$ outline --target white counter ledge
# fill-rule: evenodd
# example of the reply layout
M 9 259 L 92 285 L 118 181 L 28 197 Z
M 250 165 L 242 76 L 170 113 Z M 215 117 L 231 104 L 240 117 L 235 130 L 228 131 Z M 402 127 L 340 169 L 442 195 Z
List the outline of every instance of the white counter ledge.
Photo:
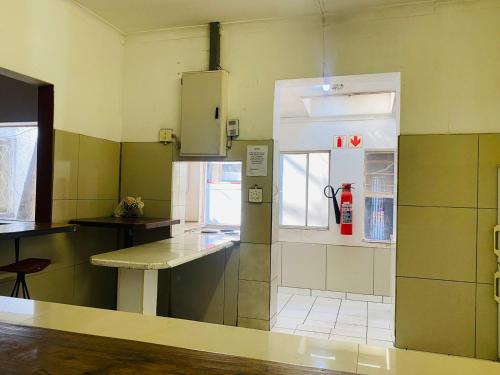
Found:
M 172 268 L 231 247 L 240 240 L 238 236 L 214 233 L 189 233 L 168 239 L 92 256 L 91 265 L 118 268 L 117 305 L 117 310 L 140 313 L 148 315 L 156 315 L 158 278 L 158 270 Z
M 154 270 L 172 268 L 191 261 L 208 255 L 232 246 L 235 241 L 240 241 L 235 235 L 215 234 L 189 233 L 177 237 L 115 251 L 95 255 L 90 258 L 93 265 L 120 268 L 148 270 Z

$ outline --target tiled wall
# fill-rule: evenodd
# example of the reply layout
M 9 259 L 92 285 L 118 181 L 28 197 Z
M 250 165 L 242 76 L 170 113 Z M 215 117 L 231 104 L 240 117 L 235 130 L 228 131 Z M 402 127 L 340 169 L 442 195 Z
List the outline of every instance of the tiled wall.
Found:
M 116 249 L 117 239 L 115 230 L 82 228 L 78 232 L 69 234 L 58 234 L 49 236 L 21 239 L 21 258 L 32 257 L 50 258 L 52 263 L 45 271 L 28 276 L 28 284 L 32 298 L 40 300 L 114 309 L 116 288 L 116 270 L 108 268 L 91 266 L 88 259 L 91 255 Z M 119 143 L 57 130 L 55 132 L 53 206 L 53 222 L 62 223 L 74 218 L 103 216 L 111 214 L 118 199 L 118 181 L 120 150 Z M 12 263 L 14 256 L 13 241 L 0 241 L 0 264 Z M 15 277 L 10 274 L 1 274 L 0 279 L 0 294 L 9 296 Z
M 392 296 L 391 281 L 391 248 L 383 248 L 359 247 L 289 242 L 281 242 L 281 286 L 313 289 L 382 296 Z
M 420 135 L 400 137 L 399 158 L 399 190 L 396 300 L 396 347 L 491 359 L 497 359 L 497 305 L 493 299 L 493 277 L 497 264 L 493 251 L 492 231 L 497 219 L 497 166 L 500 162 L 500 135 L 480 134 L 463 135 Z

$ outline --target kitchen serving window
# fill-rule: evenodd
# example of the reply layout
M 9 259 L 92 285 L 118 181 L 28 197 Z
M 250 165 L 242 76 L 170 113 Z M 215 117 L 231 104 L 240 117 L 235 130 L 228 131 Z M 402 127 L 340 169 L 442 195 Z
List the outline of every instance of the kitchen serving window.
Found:
M 324 187 L 329 184 L 330 160 L 330 152 L 294 152 L 292 153 L 281 153 L 280 158 L 281 163 L 280 178 L 280 225 L 284 227 L 320 229 L 328 228 L 329 222 L 329 205 L 328 200 L 323 193 Z
M 364 184 L 365 196 L 364 229 L 364 237 L 366 241 L 383 242 L 389 242 L 393 234 L 394 224 L 395 169 L 395 151 L 365 151 L 365 180 Z
M 36 189 L 36 155 L 38 131 L 36 124 L 0 123 L 0 218 L 5 219 L 29 221 L 33 221 L 35 217 Z

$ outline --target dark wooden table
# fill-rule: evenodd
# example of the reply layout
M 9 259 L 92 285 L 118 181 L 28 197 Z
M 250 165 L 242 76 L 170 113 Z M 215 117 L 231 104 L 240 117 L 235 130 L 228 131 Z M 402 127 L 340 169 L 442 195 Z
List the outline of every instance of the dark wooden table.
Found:
M 161 374 L 190 375 L 196 374 L 213 375 L 315 375 L 319 374 L 330 375 L 354 375 L 343 372 L 298 366 L 212 353 L 146 343 L 80 334 L 0 323 L 0 371 L 2 375 L 19 374 L 141 374 Z
M 15 239 L 15 255 L 16 263 L 19 259 L 20 239 L 26 237 L 40 236 L 61 233 L 68 233 L 77 231 L 78 226 L 73 224 L 60 224 L 40 223 L 28 222 L 6 221 L 0 221 L 0 240 L 9 239 Z
M 112 228 L 122 229 L 124 234 L 124 248 L 132 247 L 134 244 L 134 230 L 144 230 L 168 227 L 180 223 L 180 220 L 174 220 L 162 218 L 150 218 L 146 217 L 128 218 L 104 217 L 97 218 L 74 219 L 70 221 L 70 223 L 85 226 Z

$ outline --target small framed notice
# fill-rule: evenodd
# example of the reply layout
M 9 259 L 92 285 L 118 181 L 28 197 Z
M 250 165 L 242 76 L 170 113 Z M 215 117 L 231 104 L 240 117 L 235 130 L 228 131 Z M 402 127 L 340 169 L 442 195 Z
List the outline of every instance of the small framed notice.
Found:
M 267 176 L 268 152 L 268 145 L 247 145 L 246 176 Z

